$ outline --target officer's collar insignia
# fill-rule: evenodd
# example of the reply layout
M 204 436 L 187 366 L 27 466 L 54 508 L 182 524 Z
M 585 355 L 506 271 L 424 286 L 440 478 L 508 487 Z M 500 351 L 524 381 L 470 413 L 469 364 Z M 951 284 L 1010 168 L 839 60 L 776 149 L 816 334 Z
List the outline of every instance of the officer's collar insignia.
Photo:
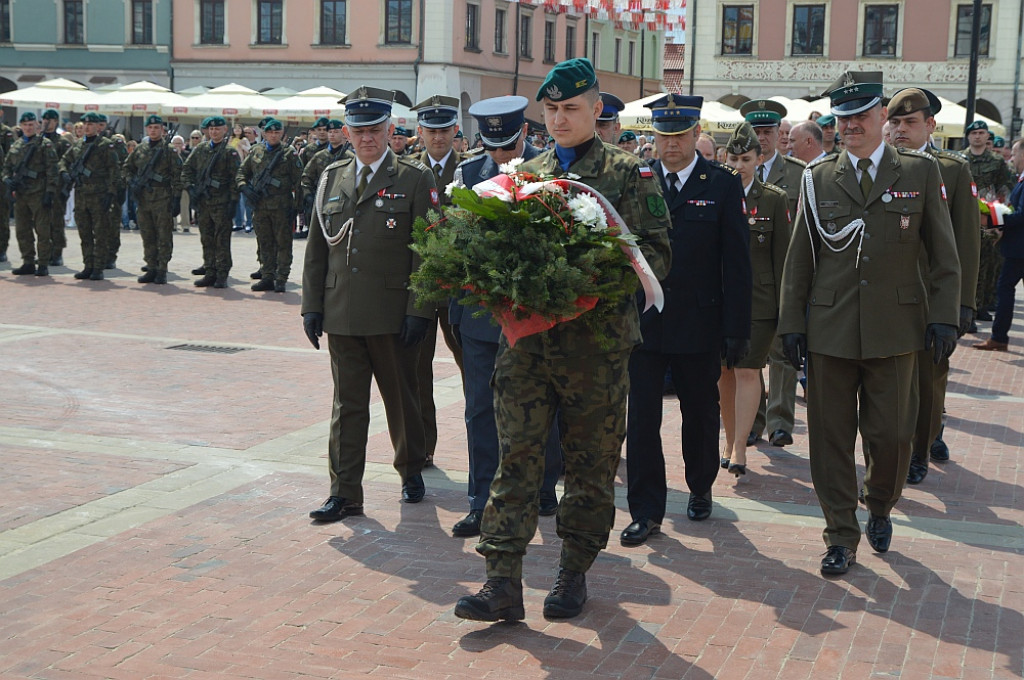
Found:
M 559 88 L 554 84 L 550 85 L 546 91 L 550 99 L 557 101 L 561 98 L 562 94 Z

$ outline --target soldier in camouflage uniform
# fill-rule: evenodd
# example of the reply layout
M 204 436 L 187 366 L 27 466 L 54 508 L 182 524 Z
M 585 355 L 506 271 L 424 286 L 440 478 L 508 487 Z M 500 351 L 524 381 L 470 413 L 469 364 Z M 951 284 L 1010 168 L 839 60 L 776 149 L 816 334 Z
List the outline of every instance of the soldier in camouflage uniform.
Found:
M 329 142 L 328 137 L 328 129 L 329 119 L 325 117 L 320 117 L 315 122 L 308 142 L 299 153 L 300 160 L 303 166 L 307 165 L 318 152 L 326 148 Z
M 230 245 L 233 218 L 239 195 L 235 187 L 235 179 L 240 163 L 238 153 L 229 147 L 226 139 L 227 123 L 223 117 L 215 116 L 204 119 L 201 127 L 207 132 L 210 141 L 202 143 L 193 150 L 184 164 L 182 172 L 182 184 L 189 193 L 191 203 L 196 206 L 204 259 L 203 265 L 191 272 L 202 277 L 193 283 L 198 287 L 226 288 L 228 275 L 232 264 Z
M 118 195 L 123 192 L 120 169 L 121 164 L 111 141 L 99 134 L 100 120 L 96 113 L 90 112 L 81 117 L 85 130 L 85 136 L 69 149 L 60 161 L 61 178 L 65 193 L 75 188 L 75 220 L 80 236 L 84 266 L 82 271 L 74 275 L 76 279 L 102 280 L 104 267 L 110 260 L 109 216 L 112 205 L 118 203 Z
M 253 291 L 266 291 L 285 292 L 292 261 L 292 227 L 299 205 L 301 194 L 302 163 L 292 147 L 282 144 L 283 126 L 280 121 L 270 120 L 264 127 L 264 141 L 254 146 L 241 164 L 235 178 L 236 187 L 254 207 L 253 224 L 256 232 L 261 263 L 261 278 L 251 286 Z
M 8 196 L 8 191 L 6 186 L 0 186 L 0 263 L 7 262 L 7 249 L 9 244 L 10 232 L 10 206 Z M 6 155 L 6 151 L 0 143 L 0 168 L 3 167 Z M 0 134 L 4 134 L 1 129 Z
M 62 252 L 67 245 L 64 217 L 67 203 L 62 194 L 58 194 L 54 201 L 51 211 L 52 218 L 50 230 L 51 248 L 50 266 L 63 266 Z M 41 115 L 43 127 L 42 135 L 52 142 L 58 159 L 62 158 L 72 144 L 65 136 L 58 133 L 57 129 L 60 117 L 58 112 L 53 109 L 48 109 Z
M 124 185 L 120 181 L 122 175 L 118 172 L 118 184 L 114 193 L 114 199 L 110 205 L 104 231 L 108 245 L 108 260 L 104 265 L 104 269 L 114 269 L 121 244 L 121 223 L 122 209 L 126 199 L 126 191 Z M 113 134 L 107 131 L 108 121 L 106 114 L 98 114 L 100 119 L 99 134 L 110 140 L 116 154 L 119 168 L 122 166 L 128 155 L 128 151 L 123 135 Z
M 49 213 L 54 201 L 57 185 L 57 158 L 51 142 L 39 134 L 39 123 L 34 113 L 29 112 L 22 115 L 19 121 L 23 136 L 13 144 L 4 161 L 2 177 L 5 186 L 2 191 L 12 193 L 15 199 L 15 228 L 23 265 L 12 270 L 12 274 L 47 276 L 50 253 L 50 220 Z
M 563 323 L 547 331 L 521 339 L 512 348 L 502 336 L 494 374 L 495 401 L 501 458 L 484 512 L 477 551 L 486 557 L 487 581 L 477 595 L 461 597 L 454 611 L 457 617 L 485 621 L 524 619 L 522 593 L 522 558 L 537 526 L 537 499 L 544 472 L 544 448 L 556 411 L 560 410 L 566 471 L 565 493 L 557 511 L 557 533 L 562 539 L 560 566 L 556 581 L 543 606 L 547 617 L 571 617 L 581 613 L 586 597 L 585 573 L 606 544 L 614 518 L 614 480 L 625 434 L 629 354 L 640 341 L 639 318 L 635 296 L 629 295 L 618 301 L 619 313 L 602 329 L 610 345 L 602 346 L 582 318 Z M 595 70 L 587 59 L 573 59 L 554 66 L 538 92 L 536 100 L 543 100 L 545 118 L 556 139 L 555 149 L 521 165 L 520 170 L 545 175 L 564 176 L 569 172 L 604 195 L 639 237 L 640 246 L 657 276 L 666 274 L 672 256 L 668 239 L 669 218 L 659 185 L 650 168 L 633 155 L 603 144 L 595 133 L 596 119 L 603 109 Z
M 314 200 L 321 174 L 327 166 L 347 155 L 351 155 L 351 146 L 347 143 L 344 133 L 344 122 L 333 119 L 327 122 L 327 146 L 323 148 L 305 165 L 300 182 L 301 186 L 304 218 L 304 224 L 311 224 Z
M 143 244 L 145 264 L 145 273 L 137 279 L 139 283 L 166 284 L 168 265 L 172 255 L 174 219 L 180 213 L 182 189 L 181 177 L 182 161 L 165 138 L 165 125 L 163 119 L 151 114 L 146 120 L 145 128 L 147 136 L 126 159 L 123 165 L 123 173 L 125 182 L 136 201 L 138 224 Z
M 1000 155 L 988 151 L 989 133 L 987 124 L 982 120 L 976 120 L 968 126 L 966 131 L 969 147 L 966 154 L 979 196 L 988 200 L 1000 199 L 1005 202 L 1016 180 Z M 980 261 L 976 299 L 977 319 L 984 321 L 992 320 L 989 310 L 995 303 L 995 291 L 1001 265 L 1001 260 L 996 243 L 997 239 L 995 230 L 982 230 Z

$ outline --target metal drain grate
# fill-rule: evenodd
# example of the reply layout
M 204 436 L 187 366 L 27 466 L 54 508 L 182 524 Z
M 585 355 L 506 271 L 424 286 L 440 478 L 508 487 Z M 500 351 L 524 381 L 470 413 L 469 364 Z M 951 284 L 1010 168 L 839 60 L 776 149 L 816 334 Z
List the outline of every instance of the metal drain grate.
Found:
M 235 354 L 251 348 L 210 345 L 191 344 L 187 343 L 168 347 L 166 349 L 198 352 L 224 354 Z

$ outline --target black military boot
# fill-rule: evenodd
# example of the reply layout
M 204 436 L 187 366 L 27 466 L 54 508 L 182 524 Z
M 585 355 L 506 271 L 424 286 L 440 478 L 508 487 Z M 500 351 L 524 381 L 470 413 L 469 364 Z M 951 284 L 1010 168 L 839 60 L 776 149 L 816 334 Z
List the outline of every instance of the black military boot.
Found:
M 104 276 L 103 269 L 99 268 L 92 269 L 90 274 L 89 279 L 95 281 L 104 280 Z
M 257 281 L 251 285 L 251 291 L 270 291 L 274 289 L 274 279 L 271 277 L 265 277 Z
M 156 276 L 156 272 L 153 270 L 147 268 L 146 272 L 142 275 L 138 277 L 137 281 L 142 284 L 155 282 Z
M 80 280 L 85 280 L 89 279 L 92 273 L 92 268 L 87 267 L 78 273 L 74 274 L 74 278 Z
M 160 270 L 156 272 L 153 283 L 158 284 L 167 284 L 167 274 L 166 270 Z
M 195 281 L 194 284 L 197 287 L 208 287 L 214 285 L 217 279 L 216 275 L 210 274 L 206 274 L 201 278 Z
M 922 453 L 914 452 L 912 454 L 906 482 L 910 485 L 915 485 L 919 484 L 924 480 L 928 473 L 928 460 L 929 454 L 926 452 Z
M 273 288 L 274 292 L 281 293 L 286 292 L 286 281 L 282 280 L 275 280 Z
M 17 275 L 35 275 L 35 267 L 34 262 L 30 261 L 25 261 L 22 266 L 12 269 L 12 274 Z
M 585 573 L 571 570 L 560 567 L 555 583 L 544 602 L 543 613 L 546 618 L 571 618 L 580 614 L 587 597 Z
M 262 277 L 262 271 L 258 270 L 253 272 L 250 275 L 250 279 L 257 280 L 261 279 Z
M 49 266 L 63 266 L 62 250 L 56 249 L 51 255 Z
M 6 251 L 2 251 L 1 253 L 0 251 L 0 263 L 7 262 L 8 260 L 7 254 Z
M 116 268 L 116 258 L 111 258 L 106 264 L 104 268 L 104 269 L 109 270 L 117 269 Z
M 49 276 L 48 266 L 44 264 L 41 264 L 36 267 L 35 272 L 35 276 Z
M 477 595 L 461 597 L 457 602 L 454 613 L 457 617 L 471 620 L 492 622 L 500 620 L 517 621 L 525 618 L 521 580 L 507 577 L 488 578 Z
M 206 266 L 201 266 L 191 270 L 191 275 L 204 276 L 206 273 Z
M 224 289 L 228 287 L 228 278 L 226 274 L 222 275 L 217 275 L 213 284 L 213 287 L 219 289 Z

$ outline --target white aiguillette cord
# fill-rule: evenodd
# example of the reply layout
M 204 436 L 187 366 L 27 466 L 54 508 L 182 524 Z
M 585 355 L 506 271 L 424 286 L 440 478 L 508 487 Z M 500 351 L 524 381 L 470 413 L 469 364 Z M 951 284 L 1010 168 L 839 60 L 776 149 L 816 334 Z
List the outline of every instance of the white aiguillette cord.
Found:
M 814 221 L 815 227 L 824 244 L 831 250 L 838 253 L 847 249 L 859 234 L 856 267 L 859 268 L 861 250 L 866 226 L 864 220 L 860 218 L 856 218 L 834 234 L 830 234 L 822 228 L 817 209 L 816 197 L 811 169 L 807 168 L 803 173 L 803 189 L 801 197 L 801 204 L 806 203 L 809 208 Z M 811 249 L 813 265 L 816 271 L 817 259 L 813 246 L 813 235 L 811 231 L 810 220 L 805 220 L 812 245 Z M 842 246 L 834 245 L 845 239 L 849 239 Z
M 329 234 L 327 224 L 323 212 L 323 200 L 329 173 L 325 171 L 321 175 L 318 184 L 315 200 L 315 207 L 322 232 L 326 242 L 330 247 L 334 247 L 341 243 L 341 241 L 347 239 L 346 256 L 346 264 L 348 264 L 351 250 L 351 239 L 352 235 L 354 218 L 350 217 L 343 223 L 337 233 L 333 236 Z

